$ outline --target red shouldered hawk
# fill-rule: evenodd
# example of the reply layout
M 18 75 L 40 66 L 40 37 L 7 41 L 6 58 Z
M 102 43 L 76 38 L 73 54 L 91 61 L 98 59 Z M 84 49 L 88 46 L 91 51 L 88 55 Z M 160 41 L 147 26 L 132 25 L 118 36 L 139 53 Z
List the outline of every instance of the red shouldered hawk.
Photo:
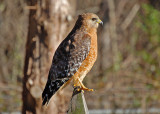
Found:
M 42 94 L 42 97 L 43 101 L 42 105 L 48 104 L 48 103 L 50 99 L 59 89 L 60 88 L 65 85 L 71 81 L 73 81 L 74 86 L 76 87 L 76 86 L 80 87 L 79 90 L 82 90 L 93 91 L 93 89 L 89 89 L 83 85 L 82 81 L 86 75 L 91 69 L 96 60 L 97 56 L 97 30 L 99 23 L 103 25 L 103 23 L 96 14 L 90 13 L 86 13 L 79 15 L 79 16 L 74 27 L 67 37 L 63 40 L 57 49 L 54 55 L 48 77 L 48 81 L 47 82 L 44 90 Z

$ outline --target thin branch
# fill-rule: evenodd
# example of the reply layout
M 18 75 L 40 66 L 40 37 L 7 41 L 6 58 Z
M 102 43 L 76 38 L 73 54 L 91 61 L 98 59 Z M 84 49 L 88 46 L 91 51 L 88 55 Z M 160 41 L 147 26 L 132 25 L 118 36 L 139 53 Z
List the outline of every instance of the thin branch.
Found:
M 135 4 L 130 12 L 124 21 L 121 25 L 122 30 L 126 30 L 127 28 L 130 24 L 136 15 L 139 9 L 140 9 L 140 5 L 139 4 Z
M 112 45 L 113 57 L 114 55 L 113 60 L 113 64 L 116 69 L 116 65 L 117 65 L 119 60 L 118 55 L 118 51 L 117 38 L 116 23 L 117 23 L 115 9 L 115 5 L 114 0 L 108 0 L 109 13 L 110 27 L 110 33 L 112 41 Z
M 116 16 L 117 14 L 116 18 L 119 19 L 124 10 L 125 5 L 127 4 L 128 0 L 120 0 L 117 7 L 117 11 Z
M 26 6 L 25 8 L 29 10 L 36 10 L 37 9 L 37 5 L 33 6 Z

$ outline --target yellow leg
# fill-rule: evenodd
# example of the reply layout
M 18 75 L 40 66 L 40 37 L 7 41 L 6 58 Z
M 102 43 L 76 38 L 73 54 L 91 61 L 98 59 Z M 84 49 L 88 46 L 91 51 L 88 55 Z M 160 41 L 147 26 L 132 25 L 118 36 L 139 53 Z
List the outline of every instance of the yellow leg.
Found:
M 80 77 L 78 77 L 75 82 L 77 83 L 74 83 L 74 87 L 79 86 L 81 87 L 77 89 L 78 91 L 82 90 L 83 92 L 83 90 L 90 91 L 95 91 L 92 89 L 88 89 L 90 88 L 85 87 L 79 78 Z

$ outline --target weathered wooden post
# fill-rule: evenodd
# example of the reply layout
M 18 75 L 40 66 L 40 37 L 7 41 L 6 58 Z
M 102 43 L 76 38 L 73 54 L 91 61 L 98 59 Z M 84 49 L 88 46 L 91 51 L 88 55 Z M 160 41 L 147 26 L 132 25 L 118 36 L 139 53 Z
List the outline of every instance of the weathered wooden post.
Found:
M 76 89 L 74 89 L 73 94 L 71 99 L 69 108 L 67 112 L 69 113 L 67 114 L 89 114 L 88 108 L 85 100 L 84 94 L 81 90 L 79 93 Z

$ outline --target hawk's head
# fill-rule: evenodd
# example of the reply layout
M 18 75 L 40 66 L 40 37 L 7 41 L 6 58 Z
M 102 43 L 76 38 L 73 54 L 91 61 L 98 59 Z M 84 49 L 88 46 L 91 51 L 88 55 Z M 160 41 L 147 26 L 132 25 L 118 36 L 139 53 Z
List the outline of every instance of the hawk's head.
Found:
M 79 14 L 78 21 L 77 19 L 78 23 L 80 23 L 85 26 L 89 28 L 96 28 L 97 29 L 99 24 L 103 24 L 103 23 L 96 14 L 90 13 L 84 13 L 80 15 Z

